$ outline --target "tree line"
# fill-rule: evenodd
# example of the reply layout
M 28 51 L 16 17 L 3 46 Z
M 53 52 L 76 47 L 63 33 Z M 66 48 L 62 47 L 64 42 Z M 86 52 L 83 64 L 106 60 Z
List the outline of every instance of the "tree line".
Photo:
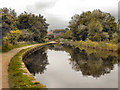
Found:
M 61 32 L 63 32 L 62 37 L 62 38 L 67 39 L 70 39 L 74 41 L 80 41 L 80 40 L 84 41 L 88 40 L 100 42 L 101 41 L 116 43 L 119 41 L 120 41 L 120 39 L 118 36 L 120 32 L 119 33 L 118 27 L 118 23 L 116 22 L 114 17 L 109 13 L 103 12 L 99 10 L 96 10 L 92 11 L 88 11 L 84 12 L 81 14 L 76 14 L 72 17 L 68 27 L 70 29 L 57 30 L 53 31 L 56 33 Z M 37 43 L 44 42 L 45 40 L 45 38 L 50 38 L 48 37 L 47 36 L 47 30 L 49 25 L 46 21 L 46 20 L 41 14 L 37 15 L 30 13 L 25 12 L 25 11 L 19 15 L 18 16 L 14 9 L 2 8 L 0 10 L 1 15 L 0 16 L 0 28 L 2 28 L 2 37 L 3 40 L 2 41 L 3 46 L 13 45 L 17 45 L 17 43 L 22 41 L 29 42 L 39 42 Z M 57 37 L 60 38 L 61 38 L 61 37 Z
M 17 44 L 18 41 L 25 41 L 25 42 L 29 41 L 40 42 L 44 42 L 44 38 L 47 34 L 47 31 L 49 24 L 46 23 L 46 20 L 41 14 L 37 15 L 30 13 L 25 12 L 20 14 L 20 15 L 17 16 L 17 12 L 16 14 L 15 10 L 10 9 L 6 8 L 2 8 L 1 10 L 0 8 L 0 11 L 2 14 L 0 17 L 1 20 L 2 18 L 2 22 L 1 21 L 0 23 L 2 23 L 1 28 L 2 28 L 2 29 L 3 45 L 10 44 Z
M 70 30 L 65 33 L 64 36 L 65 39 L 71 39 L 75 41 L 75 40 L 77 41 L 81 41 L 79 40 L 86 41 L 84 40 L 88 39 L 92 41 L 98 41 L 96 42 L 104 41 L 116 43 L 118 42 L 118 24 L 119 23 L 115 22 L 115 18 L 109 13 L 106 13 L 99 10 L 94 10 L 93 12 L 89 11 L 83 12 L 83 13 L 79 15 L 80 14 L 76 14 L 72 17 L 70 23 L 69 21 L 69 26 L 68 26 Z

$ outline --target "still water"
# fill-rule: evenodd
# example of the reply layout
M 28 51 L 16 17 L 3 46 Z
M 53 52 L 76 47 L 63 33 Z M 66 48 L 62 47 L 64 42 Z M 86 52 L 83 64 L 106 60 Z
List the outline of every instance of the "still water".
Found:
M 49 45 L 51 46 L 46 46 L 35 52 L 31 55 L 27 57 L 23 60 L 26 66 L 30 72 L 36 79 L 38 81 L 44 85 L 46 85 L 47 88 L 118 88 L 118 64 L 117 53 L 109 52 L 98 51 L 86 49 L 80 48 L 82 49 L 73 46 L 63 45 Z

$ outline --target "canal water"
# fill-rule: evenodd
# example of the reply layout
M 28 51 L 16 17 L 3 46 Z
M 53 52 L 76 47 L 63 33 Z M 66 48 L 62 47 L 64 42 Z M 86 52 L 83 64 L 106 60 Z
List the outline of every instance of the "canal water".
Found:
M 39 50 L 35 52 L 31 55 L 27 57 L 23 60 L 26 66 L 30 72 L 35 78 L 38 81 L 44 85 L 46 85 L 47 88 L 118 88 L 118 57 L 117 53 L 100 51 L 93 50 L 81 48 L 73 47 L 75 46 L 65 45 L 59 45 L 55 44 L 57 45 L 51 45 L 43 47 Z

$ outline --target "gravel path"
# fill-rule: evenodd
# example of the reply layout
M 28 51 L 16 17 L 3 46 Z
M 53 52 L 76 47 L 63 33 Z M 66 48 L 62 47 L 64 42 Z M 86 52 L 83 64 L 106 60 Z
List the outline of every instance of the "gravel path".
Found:
M 4 53 L 0 53 L 0 72 L 3 72 L 1 73 L 0 74 L 0 81 L 1 79 L 0 85 L 0 90 L 1 90 L 1 88 L 9 88 L 8 79 L 8 70 L 7 72 L 8 68 L 8 65 L 12 57 L 17 54 L 20 50 L 25 49 L 32 46 L 35 46 L 36 44 L 32 45 L 26 46 L 20 48 L 16 48 L 8 52 Z M 38 44 L 37 43 L 37 45 L 38 45 Z

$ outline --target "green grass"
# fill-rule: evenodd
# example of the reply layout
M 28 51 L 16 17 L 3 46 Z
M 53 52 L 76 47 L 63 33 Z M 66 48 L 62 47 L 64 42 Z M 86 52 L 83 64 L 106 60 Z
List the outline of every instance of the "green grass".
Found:
M 16 45 L 9 44 L 7 45 L 2 45 L 2 51 L 0 51 L 0 52 L 4 53 L 9 51 L 15 48 L 17 48 L 30 45 L 35 44 L 37 43 L 33 42 L 35 43 L 31 42 L 26 43 L 28 42 L 20 42 Z
M 117 52 L 118 50 L 118 46 L 119 45 L 110 43 L 100 42 L 94 42 L 90 40 L 85 40 L 87 41 L 74 41 L 76 42 L 70 41 L 65 41 L 65 43 L 71 44 L 78 47 L 82 47 L 94 49 L 100 50 L 107 51 Z
M 44 43 L 44 44 L 33 46 L 35 47 L 32 47 L 25 49 L 22 50 L 13 57 L 10 62 L 8 67 L 8 71 L 9 83 L 10 88 L 42 88 L 46 89 L 45 86 L 40 83 L 34 79 L 32 75 L 28 72 L 26 71 L 27 69 L 25 65 L 23 64 L 21 63 L 23 63 L 22 58 L 22 57 L 25 53 L 26 52 L 31 50 L 39 46 L 46 45 L 50 43 Z

